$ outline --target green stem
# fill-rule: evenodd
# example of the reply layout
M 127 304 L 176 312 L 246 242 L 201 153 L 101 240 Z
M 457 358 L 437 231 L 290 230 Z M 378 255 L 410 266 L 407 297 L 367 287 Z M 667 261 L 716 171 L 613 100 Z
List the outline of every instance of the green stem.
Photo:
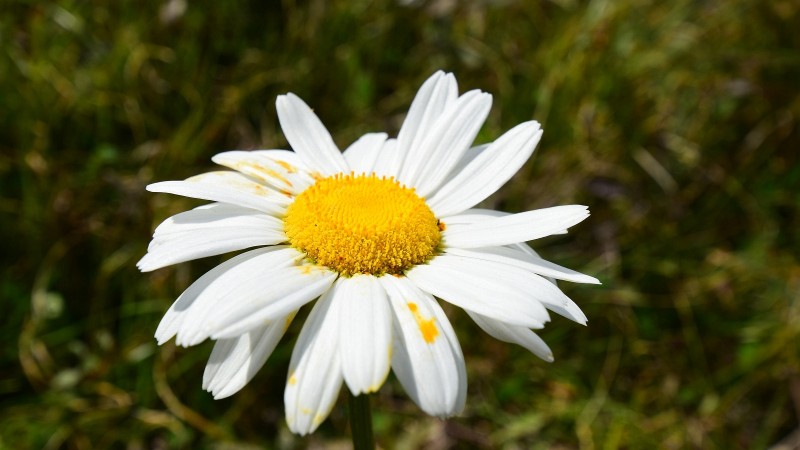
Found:
M 375 448 L 372 427 L 372 422 L 370 406 L 370 396 L 365 394 L 357 396 L 353 396 L 348 389 L 348 400 L 350 423 L 353 446 L 354 450 L 374 450 Z

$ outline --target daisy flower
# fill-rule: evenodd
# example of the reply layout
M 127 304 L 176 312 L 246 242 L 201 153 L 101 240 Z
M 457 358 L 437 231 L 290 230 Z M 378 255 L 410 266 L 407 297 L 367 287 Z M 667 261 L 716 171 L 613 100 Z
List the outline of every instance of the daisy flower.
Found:
M 521 345 L 546 361 L 552 361 L 551 349 L 533 332 L 550 320 L 548 310 L 584 325 L 587 319 L 578 306 L 557 288 L 554 279 L 593 284 L 598 280 L 539 258 L 524 242 L 563 232 L 588 217 L 586 206 L 560 206 L 513 214 L 473 207 L 506 183 L 531 155 L 543 132 L 535 120 L 517 125 L 490 144 L 470 147 L 490 110 L 492 96 L 476 89 L 459 95 L 455 76 L 438 71 L 420 87 L 396 139 L 381 133 L 366 134 L 341 153 L 322 122 L 302 99 L 291 93 L 277 97 L 278 119 L 292 150 L 229 151 L 215 155 L 211 160 L 232 170 L 205 173 L 183 180 L 149 184 L 148 191 L 180 195 L 214 202 L 168 218 L 156 228 L 147 253 L 137 265 L 144 272 L 186 261 L 256 247 L 226 261 L 196 280 L 170 307 L 154 334 L 160 345 L 175 336 L 178 346 L 194 346 L 209 338 L 216 341 L 203 377 L 203 387 L 219 399 L 236 393 L 252 379 L 281 339 L 300 308 L 316 299 L 293 349 L 284 395 L 287 424 L 294 433 L 309 434 L 329 415 L 343 383 L 355 395 L 378 391 L 391 369 L 414 402 L 429 415 L 444 417 L 459 413 L 464 407 L 467 385 L 463 354 L 456 336 L 437 299 L 462 307 L 478 326 L 496 339 Z

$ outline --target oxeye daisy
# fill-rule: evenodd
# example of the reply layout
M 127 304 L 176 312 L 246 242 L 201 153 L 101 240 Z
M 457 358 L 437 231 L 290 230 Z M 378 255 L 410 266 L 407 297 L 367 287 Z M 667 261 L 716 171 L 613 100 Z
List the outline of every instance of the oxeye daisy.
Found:
M 475 90 L 459 95 L 454 75 L 437 72 L 421 86 L 396 139 L 381 133 L 366 134 L 341 153 L 317 115 L 293 93 L 277 97 L 277 113 L 291 150 L 230 151 L 213 156 L 213 161 L 232 170 L 210 172 L 183 180 L 149 184 L 148 191 L 175 194 L 214 202 L 169 218 L 157 227 L 146 255 L 137 264 L 142 271 L 150 271 L 176 263 L 256 247 L 227 260 L 198 279 L 170 307 L 154 334 L 160 345 L 175 336 L 178 345 L 191 346 L 210 338 L 216 341 L 203 377 L 203 387 L 217 398 L 229 397 L 248 383 L 274 349 L 301 307 L 313 302 L 292 353 L 284 395 L 287 425 L 294 433 L 309 434 L 327 417 L 344 382 L 354 396 L 379 390 L 391 368 L 412 400 L 427 414 L 444 417 L 456 414 L 464 407 L 467 385 L 464 359 L 457 337 L 437 300 L 462 307 L 478 326 L 497 339 L 521 345 L 541 358 L 552 362 L 551 349 L 533 332 L 550 320 L 548 310 L 585 325 L 586 318 L 577 305 L 557 288 L 554 279 L 593 284 L 598 280 L 542 259 L 524 242 L 563 232 L 588 217 L 586 206 L 560 206 L 514 214 L 473 208 L 503 185 L 529 159 L 543 132 L 536 121 L 521 123 L 490 144 L 470 147 L 490 110 L 491 95 Z

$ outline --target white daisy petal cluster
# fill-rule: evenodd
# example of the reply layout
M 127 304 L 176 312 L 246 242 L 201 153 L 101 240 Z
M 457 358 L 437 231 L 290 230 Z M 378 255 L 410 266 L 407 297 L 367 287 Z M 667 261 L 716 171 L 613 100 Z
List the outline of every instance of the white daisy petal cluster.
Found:
M 392 369 L 412 400 L 428 414 L 443 417 L 459 413 L 464 407 L 467 382 L 463 355 L 456 336 L 437 299 L 462 307 L 481 329 L 497 339 L 523 346 L 547 362 L 554 359 L 548 346 L 531 330 L 543 328 L 553 312 L 584 325 L 587 319 L 578 306 L 557 288 L 554 279 L 597 284 L 598 280 L 542 259 L 524 242 L 563 232 L 589 216 L 586 206 L 560 206 L 515 214 L 472 208 L 505 184 L 530 157 L 543 132 L 536 121 L 521 123 L 490 144 L 470 147 L 490 110 L 491 95 L 475 90 L 459 95 L 455 76 L 438 71 L 421 86 L 396 139 L 381 133 L 366 134 L 341 153 L 322 122 L 302 100 L 291 93 L 277 98 L 279 122 L 293 150 L 230 151 L 216 155 L 213 161 L 231 170 L 210 172 L 183 180 L 151 184 L 146 189 L 214 202 L 170 217 L 157 227 L 146 255 L 137 264 L 143 272 L 199 258 L 253 248 L 220 264 L 193 283 L 170 307 L 154 334 L 160 345 L 175 336 L 178 345 L 191 346 L 210 338 L 216 341 L 203 378 L 203 387 L 219 399 L 235 394 L 253 378 L 285 333 L 300 308 L 316 299 L 294 347 L 285 389 L 286 420 L 291 431 L 304 435 L 315 430 L 331 411 L 343 383 L 355 395 L 378 391 Z

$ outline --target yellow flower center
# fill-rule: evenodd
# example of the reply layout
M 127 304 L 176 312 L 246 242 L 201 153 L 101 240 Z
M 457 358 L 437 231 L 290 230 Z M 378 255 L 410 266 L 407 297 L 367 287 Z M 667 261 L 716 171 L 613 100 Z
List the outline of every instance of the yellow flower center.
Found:
M 361 273 L 378 275 L 389 274 L 400 274 L 411 267 L 425 262 L 432 257 L 441 240 L 439 223 L 423 199 L 416 194 L 414 190 L 403 186 L 392 178 L 380 178 L 374 175 L 351 175 L 334 176 L 318 180 L 315 184 L 300 194 L 288 208 L 284 221 L 285 231 L 292 246 L 304 252 L 318 264 L 326 266 L 346 276 Z

